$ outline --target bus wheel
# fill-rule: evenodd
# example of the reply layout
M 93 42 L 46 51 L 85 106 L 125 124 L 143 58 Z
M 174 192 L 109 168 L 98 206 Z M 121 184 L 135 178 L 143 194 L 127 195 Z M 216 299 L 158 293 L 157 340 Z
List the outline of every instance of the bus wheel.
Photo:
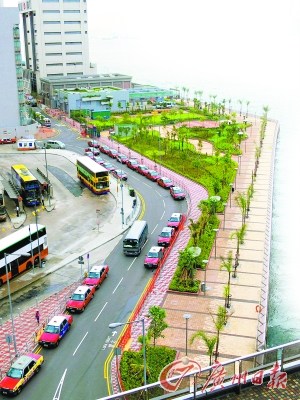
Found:
M 26 264 L 26 270 L 28 270 L 32 268 L 32 263 L 30 262 Z

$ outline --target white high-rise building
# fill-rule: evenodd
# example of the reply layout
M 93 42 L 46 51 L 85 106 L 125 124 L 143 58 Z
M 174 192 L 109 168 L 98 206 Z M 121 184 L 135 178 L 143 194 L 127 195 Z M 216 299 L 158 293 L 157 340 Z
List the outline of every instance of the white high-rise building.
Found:
M 95 66 L 91 66 L 89 59 L 88 34 L 87 7 L 86 0 L 27 0 L 19 2 L 19 11 L 21 14 L 23 25 L 24 42 L 26 63 L 26 68 L 33 71 L 33 88 L 39 90 L 40 87 L 39 78 L 67 76 L 74 76 L 94 74 L 96 70 Z
M 29 122 L 26 110 L 23 86 L 23 75 L 20 40 L 19 29 L 19 16 L 17 7 L 4 7 L 0 5 L 0 85 L 1 89 L 0 102 L 0 137 L 9 139 L 18 135 L 21 126 L 26 126 Z

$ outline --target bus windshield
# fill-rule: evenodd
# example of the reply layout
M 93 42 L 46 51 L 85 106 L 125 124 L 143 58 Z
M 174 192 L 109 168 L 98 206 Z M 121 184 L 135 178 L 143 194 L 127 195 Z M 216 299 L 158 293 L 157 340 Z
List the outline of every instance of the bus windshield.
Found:
M 123 243 L 123 247 L 129 247 L 127 248 L 137 247 L 138 245 L 138 240 L 132 239 L 125 239 Z

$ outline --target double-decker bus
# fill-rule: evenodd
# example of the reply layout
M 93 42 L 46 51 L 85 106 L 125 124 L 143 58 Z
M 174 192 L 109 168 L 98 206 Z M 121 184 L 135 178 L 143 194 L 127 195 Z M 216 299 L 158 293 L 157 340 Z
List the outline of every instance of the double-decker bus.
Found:
M 109 184 L 109 174 L 108 170 L 90 158 L 86 156 L 82 156 L 77 159 L 76 165 L 77 171 L 77 175 L 80 181 L 86 185 L 92 192 L 98 195 L 107 193 L 110 191 Z
M 23 199 L 24 204 L 28 206 L 32 206 L 40 204 L 40 198 L 41 194 L 39 181 L 35 178 L 25 165 L 21 164 L 11 165 L 11 174 L 13 182 L 19 190 L 20 194 Z
M 34 266 L 38 266 L 48 254 L 48 248 L 46 228 L 45 226 L 38 224 L 30 224 L 5 237 L 0 240 L 0 286 L 7 281 L 7 278 L 10 279 L 18 275 L 24 271 L 28 270 Z M 6 275 L 6 265 L 8 273 Z

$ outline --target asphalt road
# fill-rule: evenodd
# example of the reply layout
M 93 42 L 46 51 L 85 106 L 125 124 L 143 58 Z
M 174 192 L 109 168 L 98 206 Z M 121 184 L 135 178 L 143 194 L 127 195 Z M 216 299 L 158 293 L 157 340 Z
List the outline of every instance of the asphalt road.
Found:
M 140 257 L 127 257 L 123 255 L 121 240 L 114 248 L 106 260 L 110 267 L 110 273 L 83 314 L 75 315 L 73 325 L 70 331 L 62 341 L 57 349 L 45 349 L 41 351 L 45 358 L 45 362 L 40 373 L 32 380 L 18 397 L 21 400 L 41 400 L 70 400 L 93 400 L 108 395 L 106 382 L 104 378 L 104 367 L 105 361 L 114 345 L 121 328 L 112 331 L 107 326 L 112 322 L 126 322 L 142 292 L 153 272 L 144 268 L 143 264 L 144 256 L 152 245 L 156 245 L 157 236 L 165 225 L 168 218 L 173 212 L 186 212 L 187 206 L 186 202 L 177 202 L 172 199 L 168 191 L 124 166 L 130 183 L 144 198 L 146 205 L 145 213 L 143 217 L 149 223 L 149 238 Z M 58 138 L 66 143 L 66 148 L 82 154 L 86 144 L 83 140 L 74 140 L 74 133 L 63 126 L 59 126 L 61 133 Z M 100 255 L 99 260 L 94 258 L 94 264 L 103 260 Z M 114 165 L 120 165 L 115 160 Z

